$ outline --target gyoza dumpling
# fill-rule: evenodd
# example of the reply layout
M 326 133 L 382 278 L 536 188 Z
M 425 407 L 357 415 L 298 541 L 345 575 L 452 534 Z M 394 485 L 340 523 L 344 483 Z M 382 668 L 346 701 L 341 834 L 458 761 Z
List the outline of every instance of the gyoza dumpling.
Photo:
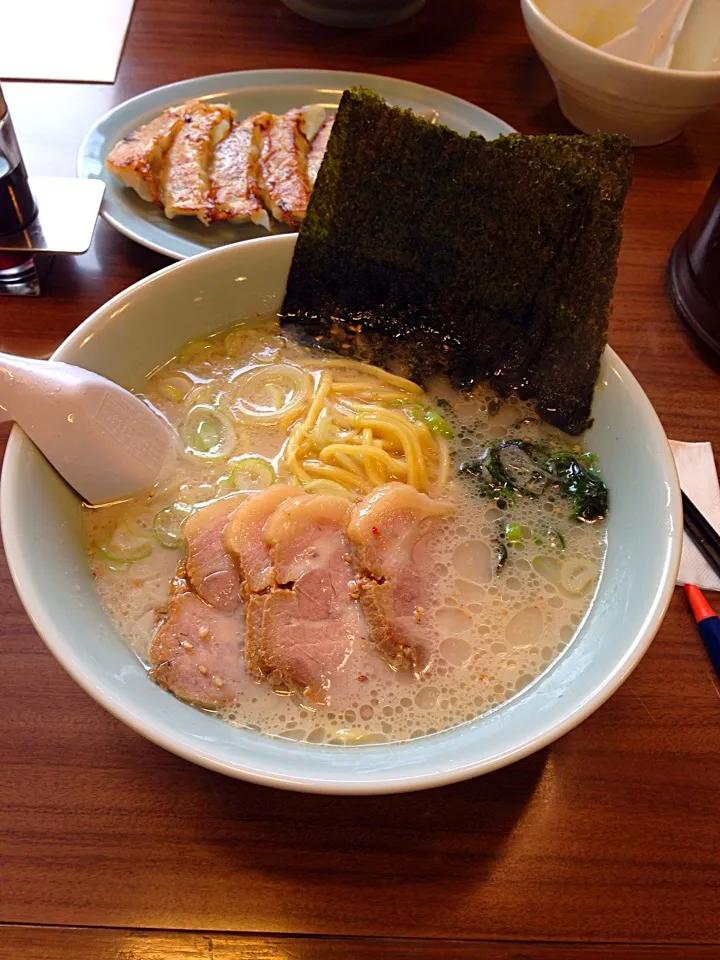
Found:
M 212 220 L 229 220 L 236 223 L 251 221 L 269 229 L 269 218 L 262 201 L 259 183 L 259 161 L 264 134 L 272 123 L 273 115 L 264 111 L 252 115 L 242 122 L 234 125 L 230 132 L 215 148 L 209 171 L 210 179 L 209 214 Z
M 271 124 L 264 134 L 260 160 L 260 184 L 263 202 L 274 218 L 296 228 L 304 218 L 312 188 L 308 174 L 308 159 L 311 142 L 322 124 L 325 116 L 324 108 L 318 104 L 291 110 L 280 116 L 274 116 Z
M 183 122 L 166 154 L 160 176 L 160 197 L 166 216 L 171 219 L 177 216 L 195 216 L 208 225 L 210 221 L 208 200 L 210 188 L 209 169 L 215 146 L 229 134 L 236 111 L 223 104 L 210 104 L 200 101 L 194 101 L 185 105 L 182 117 Z

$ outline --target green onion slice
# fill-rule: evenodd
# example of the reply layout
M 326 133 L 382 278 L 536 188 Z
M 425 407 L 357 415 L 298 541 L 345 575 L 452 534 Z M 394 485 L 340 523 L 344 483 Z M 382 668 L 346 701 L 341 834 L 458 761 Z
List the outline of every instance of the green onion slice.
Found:
M 159 544 L 166 549 L 180 549 L 184 543 L 182 528 L 184 523 L 194 510 L 189 504 L 179 501 L 174 504 L 163 509 L 156 514 L 153 524 L 153 533 Z
M 308 438 L 318 452 L 329 444 L 339 442 L 341 437 L 341 431 L 324 410 L 322 411 L 315 425 L 308 434 Z
M 231 484 L 234 489 L 241 492 L 251 492 L 264 489 L 272 485 L 276 480 L 275 470 L 269 461 L 259 456 L 245 456 L 235 460 L 232 464 L 230 475 Z
M 576 595 L 583 593 L 595 579 L 597 575 L 597 565 L 590 561 L 578 559 L 565 562 L 560 569 L 560 584 L 569 593 Z
M 441 414 L 431 408 L 426 407 L 416 402 L 399 399 L 390 401 L 386 406 L 394 408 L 401 408 L 411 422 L 424 422 L 430 430 L 448 439 L 454 439 L 453 432 Z
M 233 416 L 240 420 L 268 423 L 277 422 L 298 411 L 308 400 L 313 384 L 312 376 L 305 370 L 287 363 L 272 363 L 253 367 L 238 374 L 232 382 L 235 393 L 231 409 Z
M 506 525 L 506 537 L 509 544 L 522 544 L 523 540 L 521 524 L 513 522 Z
M 149 556 L 152 551 L 152 544 L 147 540 L 138 544 L 125 546 L 111 539 L 97 545 L 97 549 L 104 558 L 115 563 L 130 564 Z
M 157 390 L 160 395 L 174 403 L 180 403 L 187 397 L 192 388 L 192 384 L 190 380 L 182 376 L 170 376 L 165 379 L 158 385 Z
M 208 460 L 219 460 L 228 457 L 234 448 L 236 436 L 234 427 L 229 417 L 219 409 L 208 404 L 197 404 L 189 410 L 182 429 L 182 434 L 186 444 L 186 451 L 193 456 Z
M 447 439 L 454 439 L 454 434 L 444 417 L 436 411 L 431 409 L 427 409 L 424 414 L 423 419 L 431 431 L 437 433 Z

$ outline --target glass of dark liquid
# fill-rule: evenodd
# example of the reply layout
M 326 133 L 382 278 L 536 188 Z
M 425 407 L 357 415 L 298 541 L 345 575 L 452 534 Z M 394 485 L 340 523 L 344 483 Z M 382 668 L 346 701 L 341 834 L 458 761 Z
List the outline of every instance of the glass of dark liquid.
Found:
M 12 121 L 0 87 L 0 237 L 18 232 L 33 220 L 37 212 L 35 201 L 31 192 L 25 167 L 13 128 Z
M 4 97 L 0 87 L 0 238 L 17 233 L 29 225 L 37 215 L 37 207 L 29 185 L 27 174 Z M 28 254 L 0 251 L 0 284 L 15 283 L 24 281 L 25 275 L 34 271 L 32 257 Z
M 702 204 L 690 224 L 679 238 L 671 255 L 668 268 L 668 282 L 670 295 L 677 312 L 692 330 L 711 350 L 720 356 L 720 173 L 719 169 Z

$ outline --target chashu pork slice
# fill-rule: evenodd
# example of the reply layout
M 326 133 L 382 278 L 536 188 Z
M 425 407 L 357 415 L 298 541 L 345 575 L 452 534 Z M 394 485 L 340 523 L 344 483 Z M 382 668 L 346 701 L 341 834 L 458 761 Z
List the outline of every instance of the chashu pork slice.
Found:
M 114 176 L 128 187 L 133 188 L 144 201 L 158 202 L 160 195 L 159 177 L 165 156 L 178 130 L 184 122 L 183 115 L 186 105 L 165 110 L 161 115 L 134 131 L 115 145 L 105 161 L 105 166 Z
M 244 619 L 235 612 L 228 612 L 211 607 L 192 592 L 184 591 L 171 597 L 166 617 L 157 630 L 149 654 L 152 665 L 150 673 L 153 680 L 182 700 L 207 708 L 216 708 L 233 702 L 239 691 L 246 669 L 244 656 L 245 626 Z
M 349 543 L 345 532 L 350 505 L 343 497 L 318 494 L 288 500 L 279 507 L 265 525 L 264 538 L 269 547 L 277 584 L 264 599 L 261 627 L 253 652 L 260 669 L 273 684 L 297 690 L 315 703 L 326 703 L 343 681 L 342 671 L 350 661 L 354 649 L 363 637 L 363 628 Z M 248 623 L 248 631 L 258 626 Z
M 237 558 L 245 592 L 249 594 L 261 593 L 275 584 L 269 549 L 263 537 L 264 528 L 269 518 L 282 503 L 290 498 L 298 499 L 307 495 L 296 486 L 278 483 L 250 496 L 234 511 L 225 531 L 225 545 L 228 551 Z
M 252 115 L 242 122 L 234 125 L 229 133 L 215 148 L 209 172 L 210 180 L 209 215 L 212 220 L 228 220 L 235 223 L 251 222 L 269 229 L 270 225 L 268 214 L 263 205 L 259 182 L 259 165 L 264 133 L 272 122 L 272 113 L 261 112 Z
M 245 498 L 245 494 L 236 494 L 211 503 L 191 515 L 184 524 L 183 531 L 187 546 L 187 555 L 185 566 L 190 584 L 199 597 L 208 604 L 220 610 L 234 611 L 241 605 L 240 576 L 235 558 L 227 549 L 225 543 L 225 531 L 231 515 L 240 505 Z
M 160 198 L 166 216 L 171 219 L 177 216 L 195 216 L 206 224 L 210 223 L 208 200 L 210 188 L 209 169 L 215 147 L 229 132 L 236 112 L 225 104 L 208 104 L 202 101 L 194 101 L 185 105 L 182 114 L 182 122 L 165 157 L 160 176 Z
M 360 573 L 360 601 L 366 618 L 370 638 L 392 668 L 411 667 L 416 674 L 422 674 L 429 666 L 433 651 L 423 619 L 435 604 L 432 585 L 435 580 L 433 542 L 444 519 L 455 510 L 451 503 L 434 500 L 407 484 L 392 482 L 379 487 L 352 509 L 347 530 L 352 545 L 355 563 Z
M 323 123 L 325 115 L 323 106 L 312 105 L 291 110 L 281 116 L 273 116 L 272 121 L 264 135 L 260 158 L 260 188 L 263 202 L 275 219 L 293 227 L 298 227 L 304 218 L 312 189 L 308 174 L 308 158 L 311 143 Z
M 275 484 L 265 490 L 252 495 L 234 512 L 225 532 L 225 547 L 236 558 L 242 578 L 242 590 L 246 603 L 246 659 L 249 671 L 257 677 L 262 677 L 263 671 L 258 653 L 265 607 L 269 589 L 276 584 L 269 548 L 264 538 L 264 529 L 269 519 L 280 505 L 286 502 L 299 500 L 307 495 L 296 486 L 285 484 Z

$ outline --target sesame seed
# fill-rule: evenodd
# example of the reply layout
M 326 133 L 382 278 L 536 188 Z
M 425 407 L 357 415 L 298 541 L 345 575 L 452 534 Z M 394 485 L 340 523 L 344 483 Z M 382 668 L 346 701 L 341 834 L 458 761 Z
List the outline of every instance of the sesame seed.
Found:
M 195 648 L 194 647 L 192 643 L 188 641 L 182 641 L 181 644 L 182 648 L 186 650 L 187 651 L 191 651 Z
M 219 677 L 215 677 L 214 681 L 217 688 L 220 689 L 224 685 L 224 681 L 220 678 Z
M 209 633 L 209 628 L 205 626 L 199 628 L 198 632 L 198 636 L 200 639 L 204 639 L 208 637 Z
M 208 674 L 208 669 L 204 664 L 203 666 L 202 664 L 198 666 L 199 673 L 204 676 Z

